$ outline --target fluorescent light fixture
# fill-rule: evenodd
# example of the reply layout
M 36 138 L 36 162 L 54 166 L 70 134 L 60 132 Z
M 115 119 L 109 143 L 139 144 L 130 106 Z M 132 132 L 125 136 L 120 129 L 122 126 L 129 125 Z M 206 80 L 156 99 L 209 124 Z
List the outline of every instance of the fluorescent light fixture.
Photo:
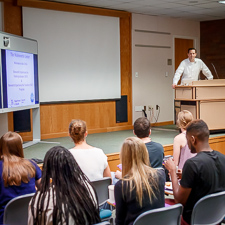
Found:
M 218 1 L 218 3 L 225 4 L 225 1 Z

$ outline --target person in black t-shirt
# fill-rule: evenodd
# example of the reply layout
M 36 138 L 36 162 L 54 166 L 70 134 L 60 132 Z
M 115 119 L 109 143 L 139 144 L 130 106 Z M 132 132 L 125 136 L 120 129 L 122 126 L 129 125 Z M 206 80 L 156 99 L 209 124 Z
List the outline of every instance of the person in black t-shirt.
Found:
M 193 208 L 196 202 L 203 197 L 209 194 L 219 192 L 225 190 L 225 155 L 221 154 L 221 153 L 211 149 L 208 142 L 209 138 L 209 132 L 207 124 L 202 120 L 195 120 L 188 125 L 186 129 L 187 131 L 186 135 L 187 139 L 188 145 L 192 153 L 198 153 L 195 157 L 187 160 L 184 165 L 182 174 L 182 178 L 179 186 L 178 181 L 176 174 L 176 167 L 174 162 L 172 159 L 168 159 L 165 163 L 165 167 L 169 170 L 171 177 L 173 189 L 174 197 L 175 201 L 184 205 L 183 216 L 181 224 L 190 224 L 191 216 Z

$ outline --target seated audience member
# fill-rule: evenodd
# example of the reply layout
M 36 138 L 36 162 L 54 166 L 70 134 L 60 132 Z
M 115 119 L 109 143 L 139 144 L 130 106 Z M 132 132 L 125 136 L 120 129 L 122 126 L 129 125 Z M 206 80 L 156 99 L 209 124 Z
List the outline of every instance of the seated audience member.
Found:
M 103 178 L 104 177 L 111 177 L 111 174 L 109 166 L 107 161 L 107 157 L 103 152 L 101 149 L 91 146 L 86 143 L 87 132 L 86 127 L 86 122 L 81 120 L 74 120 L 70 123 L 69 128 L 69 132 L 70 136 L 73 140 L 75 145 L 75 147 L 69 150 L 72 154 L 76 160 L 81 169 L 84 173 L 91 181 Z
M 163 146 L 159 143 L 158 143 L 151 141 L 150 134 L 151 136 L 151 125 L 149 120 L 145 117 L 139 117 L 134 123 L 134 128 L 133 133 L 140 139 L 144 142 L 148 151 L 149 155 L 149 159 L 151 167 L 156 168 L 161 168 L 163 163 L 164 154 L 164 150 Z M 121 178 L 122 174 L 118 169 L 115 174 L 115 177 L 119 179 Z
M 24 159 L 24 156 L 22 144 L 22 139 L 20 135 L 14 132 L 8 132 L 0 138 L 0 173 L 1 177 L 0 178 L 0 224 L 3 224 L 3 219 L 4 209 L 7 203 L 12 199 L 19 196 L 26 194 L 33 193 L 36 191 L 35 186 L 39 186 L 41 178 L 41 171 L 39 167 L 38 167 L 36 163 L 30 160 Z
M 142 118 L 138 118 L 134 123 L 134 134 L 145 143 L 147 149 L 149 154 L 149 159 L 151 167 L 156 168 L 161 168 L 163 163 L 164 151 L 164 150 L 163 146 L 159 143 L 158 143 L 151 141 L 150 134 L 151 136 L 151 125 L 149 120 L 145 117 L 140 117 Z
M 201 198 L 209 194 L 225 190 L 225 155 L 221 154 L 221 153 L 211 149 L 208 142 L 209 138 L 209 132 L 207 124 L 202 120 L 195 120 L 190 123 L 186 128 L 186 132 L 187 142 L 190 149 L 192 153 L 198 153 L 195 157 L 188 159 L 185 163 L 183 168 L 182 177 L 179 185 L 176 174 L 176 166 L 174 162 L 170 157 L 165 163 L 165 167 L 169 170 L 171 177 L 174 197 L 175 201 L 184 205 L 183 216 L 181 224 L 190 224 L 191 217 L 193 208 L 196 202 Z
M 188 124 L 192 121 L 193 121 L 193 117 L 191 113 L 192 112 L 186 111 L 188 110 L 184 110 L 178 113 L 178 115 L 177 126 L 181 129 L 181 133 L 174 138 L 173 149 L 173 156 L 176 166 L 178 166 L 178 169 L 183 169 L 183 166 L 186 160 L 190 158 L 195 156 L 197 154 L 192 154 L 188 146 L 186 136 L 186 128 Z
M 43 177 L 41 181 L 41 186 L 30 202 L 28 213 L 28 225 L 34 225 L 73 224 L 94 224 L 100 222 L 99 212 L 95 194 L 90 182 L 81 170 L 71 153 L 63 147 L 59 146 L 55 146 L 47 152 L 44 160 L 43 171 Z
M 132 224 L 139 215 L 144 212 L 148 210 L 157 208 L 164 207 L 165 203 L 164 194 L 165 177 L 165 173 L 162 168 L 158 169 L 153 168 L 149 166 L 149 159 L 148 152 L 144 143 L 138 138 L 134 137 L 130 137 L 125 140 L 122 146 L 120 155 L 123 168 L 122 169 L 122 179 L 117 182 L 114 189 L 115 193 L 116 209 L 116 225 L 123 225 Z

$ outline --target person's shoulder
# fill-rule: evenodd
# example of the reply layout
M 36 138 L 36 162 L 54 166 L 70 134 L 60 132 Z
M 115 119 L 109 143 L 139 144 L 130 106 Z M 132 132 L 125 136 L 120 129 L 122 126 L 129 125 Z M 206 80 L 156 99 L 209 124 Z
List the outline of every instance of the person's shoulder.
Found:
M 165 172 L 164 168 L 159 168 L 155 169 L 157 170 L 158 177 L 159 176 L 163 178 L 165 178 Z
M 117 181 L 115 185 L 115 189 L 119 189 L 122 188 L 122 182 L 125 182 L 123 181 L 121 179 Z
M 191 158 L 187 159 L 184 165 L 186 167 L 193 167 L 193 166 L 198 164 L 199 162 L 204 161 L 199 157 L 198 153 L 197 155 Z
M 27 160 L 30 161 L 32 164 L 33 165 L 37 168 L 38 167 L 39 168 L 37 164 L 34 160 L 30 159 Z
M 214 150 L 213 149 L 213 153 L 217 155 L 221 158 L 225 160 L 225 155 L 218 151 Z
M 203 61 L 199 58 L 195 58 L 195 62 L 199 63 L 203 63 Z
M 100 154 L 105 155 L 104 151 L 100 148 L 94 147 L 91 149 L 90 150 L 90 151 L 94 151 L 97 153 L 95 154 Z
M 179 134 L 174 137 L 174 141 L 178 141 L 186 139 L 186 136 L 182 133 Z
M 163 148 L 162 144 L 161 144 L 157 142 L 151 141 L 150 143 L 156 147 L 157 148 L 158 148 L 162 149 Z
M 184 63 L 189 63 L 189 61 L 190 63 L 189 58 L 184 59 L 181 63 L 181 64 Z

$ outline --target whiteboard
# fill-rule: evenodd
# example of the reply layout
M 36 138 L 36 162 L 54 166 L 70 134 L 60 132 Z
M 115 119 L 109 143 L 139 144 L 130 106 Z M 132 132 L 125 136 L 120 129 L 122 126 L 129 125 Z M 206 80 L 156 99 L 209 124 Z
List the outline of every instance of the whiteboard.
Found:
M 24 37 L 32 38 L 38 41 L 39 82 L 39 94 L 41 103 L 56 102 L 80 101 L 97 100 L 103 100 L 120 98 L 121 94 L 120 69 L 120 37 L 119 18 L 85 14 L 65 12 L 50 10 L 23 7 L 23 33 Z

